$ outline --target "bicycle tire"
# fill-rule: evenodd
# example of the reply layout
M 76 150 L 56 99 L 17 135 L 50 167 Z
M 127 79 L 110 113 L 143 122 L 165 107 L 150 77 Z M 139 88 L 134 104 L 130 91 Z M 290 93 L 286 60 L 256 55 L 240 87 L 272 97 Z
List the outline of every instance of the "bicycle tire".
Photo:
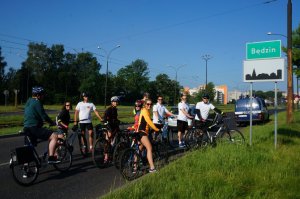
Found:
M 12 162 L 12 158 L 10 161 L 11 163 L 10 167 L 12 172 L 13 178 L 19 185 L 26 186 L 32 185 L 37 178 L 39 174 L 39 165 L 37 160 L 34 160 L 27 163 L 21 164 L 16 164 Z M 26 178 L 25 176 L 26 174 Z
M 141 160 L 141 156 L 139 155 L 135 149 L 130 148 L 123 151 L 120 157 L 120 171 L 123 178 L 129 181 L 131 181 L 137 178 L 140 173 L 142 168 L 140 164 L 143 164 Z
M 69 147 L 63 142 L 63 144 L 60 144 L 56 147 L 55 152 L 56 156 L 57 154 L 57 158 L 60 162 L 56 164 L 53 164 L 54 168 L 59 171 L 61 172 L 65 172 L 69 170 L 72 165 L 72 153 Z
M 123 151 L 124 150 L 130 147 L 128 143 L 129 142 L 122 141 L 118 143 L 115 147 L 113 153 L 113 161 L 116 168 L 119 169 L 120 167 L 120 156 Z
M 237 129 L 231 129 L 223 133 L 221 138 L 220 140 L 222 143 L 226 143 L 238 145 L 243 145 L 245 144 L 245 140 L 244 136 L 241 131 L 240 131 Z
M 157 169 L 161 168 L 163 166 L 168 163 L 169 154 L 168 152 L 168 148 L 166 144 L 159 142 L 152 144 L 153 148 L 153 161 Z
M 191 129 L 185 134 L 184 138 L 185 144 L 188 150 L 189 149 L 197 149 L 201 146 L 201 142 L 203 134 L 204 134 L 202 130 L 200 129 Z
M 95 142 L 92 153 L 92 158 L 94 163 L 98 168 L 102 168 L 106 167 L 106 162 L 105 164 L 104 159 L 105 153 L 104 153 L 106 145 L 109 144 L 106 140 L 102 138 L 100 138 Z
M 83 136 L 80 131 L 78 134 L 78 139 L 80 152 L 83 157 L 87 157 L 88 155 L 87 140 L 85 134 Z M 84 145 L 82 143 L 81 138 L 83 139 Z

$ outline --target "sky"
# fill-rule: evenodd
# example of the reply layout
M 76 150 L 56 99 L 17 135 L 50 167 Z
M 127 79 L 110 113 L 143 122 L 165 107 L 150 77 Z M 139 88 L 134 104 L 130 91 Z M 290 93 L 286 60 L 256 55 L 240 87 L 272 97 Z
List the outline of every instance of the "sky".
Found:
M 106 62 L 107 54 L 118 45 L 121 46 L 110 53 L 109 71 L 116 74 L 119 69 L 130 64 L 137 59 L 141 59 L 148 63 L 150 74 L 150 79 L 154 80 L 157 75 L 163 73 L 167 74 L 171 79 L 175 79 L 177 70 L 177 80 L 183 86 L 193 88 L 206 83 L 206 62 L 202 57 L 206 55 L 211 56 L 207 63 L 207 82 L 212 82 L 216 85 L 227 85 L 230 91 L 235 90 L 246 91 L 250 89 L 250 84 L 243 81 L 243 62 L 246 58 L 246 43 L 274 40 L 281 40 L 283 45 L 286 46 L 286 37 L 278 35 L 267 35 L 268 32 L 287 35 L 287 0 L 212 0 L 208 1 L 204 0 L 95 0 L 84 1 L 80 0 L 57 0 L 47 1 L 29 0 L 25 1 L 19 0 L 1 0 L 1 13 L 0 45 L 2 49 L 2 54 L 9 67 L 19 69 L 22 61 L 26 60 L 27 46 L 30 41 L 47 44 L 48 48 L 55 44 L 63 44 L 66 52 L 92 52 L 103 66 L 99 73 L 106 73 Z M 293 6 L 292 29 L 296 29 L 300 24 L 300 0 L 292 0 Z M 274 83 L 269 82 L 253 83 L 253 90 L 274 90 Z M 277 88 L 286 92 L 287 85 L 285 76 L 285 81 L 277 83 Z M 287 56 L 282 52 L 282 58 Z

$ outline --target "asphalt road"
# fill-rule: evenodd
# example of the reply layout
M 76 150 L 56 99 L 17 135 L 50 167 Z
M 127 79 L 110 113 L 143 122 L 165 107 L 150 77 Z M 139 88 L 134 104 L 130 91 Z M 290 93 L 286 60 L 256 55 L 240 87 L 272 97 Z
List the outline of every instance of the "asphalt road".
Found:
M 9 138 L 0 138 L 0 188 L 1 199 L 12 198 L 31 198 L 29 199 L 38 198 L 48 199 L 59 198 L 70 198 L 74 199 L 91 198 L 96 198 L 109 192 L 126 183 L 126 182 L 115 167 L 111 167 L 103 169 L 100 169 L 94 166 L 91 157 L 83 158 L 80 154 L 78 150 L 74 150 L 74 160 L 71 169 L 66 173 L 61 173 L 57 171 L 50 165 L 45 168 L 40 168 L 40 174 L 35 182 L 32 186 L 26 187 L 21 186 L 15 183 L 11 174 L 8 163 L 10 156 L 10 150 L 18 146 L 22 146 L 23 141 L 23 137 L 13 137 Z M 41 152 L 47 147 L 46 142 L 44 142 L 39 144 L 38 151 Z

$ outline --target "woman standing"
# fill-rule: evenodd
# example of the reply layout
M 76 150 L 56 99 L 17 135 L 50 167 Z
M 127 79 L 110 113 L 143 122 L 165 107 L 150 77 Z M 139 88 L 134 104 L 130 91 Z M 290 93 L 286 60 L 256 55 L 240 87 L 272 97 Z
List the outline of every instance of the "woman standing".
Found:
M 155 126 L 150 117 L 150 110 L 152 105 L 152 101 L 150 99 L 146 99 L 144 104 L 144 108 L 142 108 L 139 119 L 138 130 L 138 134 L 139 132 L 141 136 L 141 140 L 142 145 L 146 147 L 147 151 L 147 158 L 150 166 L 149 173 L 156 172 L 156 170 L 153 162 L 152 151 L 152 146 L 150 141 L 148 137 L 149 129 L 149 125 L 154 131 L 158 132 L 160 130 Z

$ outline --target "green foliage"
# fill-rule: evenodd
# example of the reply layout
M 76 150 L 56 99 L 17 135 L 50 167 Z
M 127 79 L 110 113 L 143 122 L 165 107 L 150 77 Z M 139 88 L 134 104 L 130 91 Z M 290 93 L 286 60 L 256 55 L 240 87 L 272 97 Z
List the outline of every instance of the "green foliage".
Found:
M 200 90 L 198 93 L 197 92 L 194 98 L 194 101 L 197 102 L 202 101 L 202 98 L 203 94 L 208 94 L 210 98 L 210 101 L 213 102 L 214 102 L 215 92 L 215 85 L 211 82 L 210 82 L 207 84 L 207 88 L 205 89 Z
M 283 111 L 279 116 L 278 144 L 276 150 L 274 147 L 274 123 L 272 122 L 266 125 L 253 126 L 253 145 L 249 146 L 219 145 L 215 148 L 209 148 L 206 150 L 198 150 L 189 153 L 153 174 L 149 174 L 131 183 L 126 184 L 125 186 L 103 197 L 104 198 L 191 198 L 209 198 L 207 199 L 223 198 L 300 198 L 299 185 L 300 181 L 299 177 L 300 167 L 300 131 L 300 112 L 296 113 L 297 122 L 287 126 L 281 121 L 285 119 L 285 114 Z M 249 131 L 244 132 L 248 143 L 249 137 Z

